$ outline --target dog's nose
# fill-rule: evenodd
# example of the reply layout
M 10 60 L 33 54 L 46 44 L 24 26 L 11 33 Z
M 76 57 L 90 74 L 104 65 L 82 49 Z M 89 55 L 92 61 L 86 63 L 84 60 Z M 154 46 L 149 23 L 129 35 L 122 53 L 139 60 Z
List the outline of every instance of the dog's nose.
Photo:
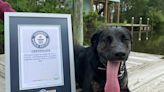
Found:
M 124 58 L 126 54 L 123 52 L 116 52 L 115 55 L 115 57 L 120 58 Z

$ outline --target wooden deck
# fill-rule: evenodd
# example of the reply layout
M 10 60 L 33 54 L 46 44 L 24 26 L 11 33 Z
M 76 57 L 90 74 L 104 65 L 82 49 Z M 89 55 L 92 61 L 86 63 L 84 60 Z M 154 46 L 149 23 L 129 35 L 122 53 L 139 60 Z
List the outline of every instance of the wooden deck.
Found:
M 132 52 L 127 64 L 128 68 L 129 80 L 129 86 L 132 92 L 164 92 L 164 59 L 160 59 L 164 56 L 148 54 L 138 53 Z
M 160 59 L 164 56 L 158 55 L 147 54 L 141 53 L 131 52 L 130 56 L 127 62 L 128 73 L 129 77 L 129 87 L 131 91 L 132 92 L 164 92 L 164 59 Z M 3 55 L 0 55 L 0 92 L 6 92 L 4 91 L 5 87 L 4 70 L 4 59 Z
M 0 55 L 0 92 L 5 92 L 4 89 L 5 89 L 5 85 L 4 72 L 4 67 L 5 69 L 4 64 L 4 56 L 2 55 Z

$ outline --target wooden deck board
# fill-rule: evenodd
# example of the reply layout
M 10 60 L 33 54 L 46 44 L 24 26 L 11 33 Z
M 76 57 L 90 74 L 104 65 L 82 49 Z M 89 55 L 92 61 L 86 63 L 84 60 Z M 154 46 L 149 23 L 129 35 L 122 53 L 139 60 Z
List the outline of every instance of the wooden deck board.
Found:
M 127 62 L 128 73 L 129 79 L 129 87 L 131 91 L 132 92 L 164 92 L 164 59 L 159 59 L 164 56 L 159 55 L 155 55 L 149 54 L 140 53 L 132 52 Z M 4 70 L 4 56 L 2 55 L 0 55 L 0 92 L 6 92 L 4 91 L 5 87 Z

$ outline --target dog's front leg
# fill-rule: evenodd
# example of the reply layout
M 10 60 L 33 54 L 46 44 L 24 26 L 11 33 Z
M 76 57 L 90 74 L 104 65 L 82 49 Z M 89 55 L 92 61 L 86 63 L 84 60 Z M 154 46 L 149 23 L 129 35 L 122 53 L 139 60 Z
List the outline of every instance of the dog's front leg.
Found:
M 93 92 L 92 86 L 91 83 L 93 79 L 93 71 L 90 69 L 85 69 L 88 71 L 86 71 L 83 83 L 82 88 L 82 92 Z

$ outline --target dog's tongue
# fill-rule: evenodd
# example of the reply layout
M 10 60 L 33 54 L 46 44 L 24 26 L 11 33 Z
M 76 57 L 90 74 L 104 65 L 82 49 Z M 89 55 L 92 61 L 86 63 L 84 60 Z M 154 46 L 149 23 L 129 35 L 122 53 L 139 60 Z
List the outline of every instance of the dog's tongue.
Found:
M 108 61 L 107 65 L 107 69 L 106 78 L 107 76 L 105 87 L 105 92 L 120 92 L 120 88 L 118 78 L 118 74 L 120 63 L 118 62 L 112 62 Z

